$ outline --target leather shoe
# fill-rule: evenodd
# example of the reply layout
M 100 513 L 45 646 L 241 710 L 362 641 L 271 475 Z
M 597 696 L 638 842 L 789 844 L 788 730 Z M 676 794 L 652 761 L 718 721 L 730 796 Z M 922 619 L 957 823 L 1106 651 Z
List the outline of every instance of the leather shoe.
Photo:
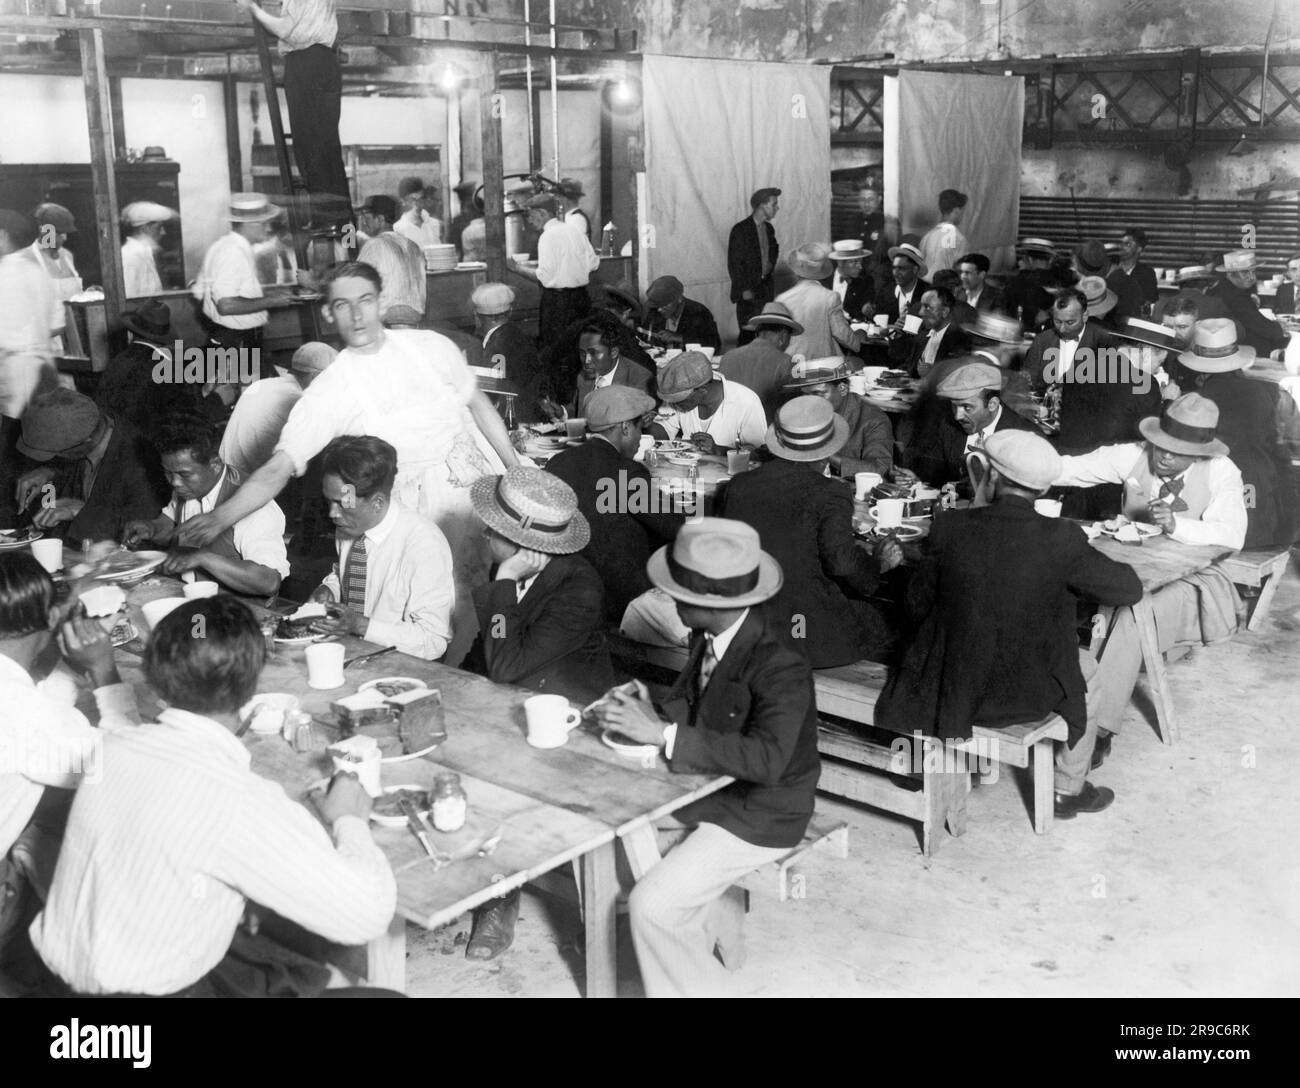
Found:
M 1078 813 L 1094 813 L 1104 810 L 1113 802 L 1115 795 L 1111 789 L 1096 787 L 1086 780 L 1081 793 L 1073 796 L 1056 793 L 1054 804 L 1054 817 L 1059 820 L 1073 819 Z
M 493 960 L 512 945 L 520 903 L 520 891 L 516 889 L 505 896 L 483 905 L 475 910 L 471 936 L 466 948 L 466 958 L 483 961 Z
M 1110 755 L 1113 738 L 1113 733 L 1099 733 L 1091 759 L 1090 768 L 1095 771 L 1102 766 L 1106 758 Z

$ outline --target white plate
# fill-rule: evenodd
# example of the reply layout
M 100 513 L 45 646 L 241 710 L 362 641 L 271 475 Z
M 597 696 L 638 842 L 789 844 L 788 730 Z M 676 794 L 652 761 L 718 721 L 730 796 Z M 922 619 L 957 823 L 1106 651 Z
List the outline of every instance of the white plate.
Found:
M 656 758 L 660 749 L 654 745 L 614 740 L 611 734 L 617 731 L 607 729 L 601 733 L 601 742 L 620 754 L 633 758 L 641 759 L 646 758 Z
M 380 826 L 396 828 L 403 828 L 407 826 L 407 820 L 404 815 L 388 816 L 376 813 L 372 808 L 369 819 Z M 402 790 L 409 790 L 427 794 L 427 790 L 416 784 L 403 784 L 384 787 L 382 793 L 386 795 L 395 793 Z M 428 816 L 430 810 L 427 806 L 419 808 L 421 815 Z
M 686 467 L 699 464 L 700 458 L 699 453 L 683 452 L 681 453 L 666 453 L 665 458 L 669 463 Z
M 691 443 L 678 440 L 665 440 L 655 442 L 653 447 L 657 453 L 665 454 L 686 452 L 692 449 Z
M 881 530 L 874 528 L 862 530 L 868 534 L 877 536 L 892 535 L 901 543 L 908 543 L 919 539 L 927 534 L 927 529 L 921 525 L 910 525 L 906 523 L 900 527 L 890 530 Z
M 392 684 L 400 682 L 409 686 L 404 690 L 427 689 L 428 685 L 425 681 L 417 678 L 400 676 L 380 677 L 363 683 L 358 686 L 358 692 L 375 688 L 382 684 Z
M 438 747 L 441 741 L 438 741 L 422 750 L 416 752 L 381 758 L 381 762 L 386 764 L 391 763 L 400 763 L 409 761 L 426 755 Z
M 36 540 L 40 539 L 44 536 L 43 531 L 34 527 L 22 530 L 0 530 L 0 550 L 14 549 L 27 546 Z
M 93 580 L 114 581 L 122 581 L 140 577 L 154 570 L 163 563 L 167 557 L 167 553 L 162 551 L 138 551 L 131 556 L 139 561 L 135 564 L 128 566 L 123 562 L 119 568 L 95 575 Z

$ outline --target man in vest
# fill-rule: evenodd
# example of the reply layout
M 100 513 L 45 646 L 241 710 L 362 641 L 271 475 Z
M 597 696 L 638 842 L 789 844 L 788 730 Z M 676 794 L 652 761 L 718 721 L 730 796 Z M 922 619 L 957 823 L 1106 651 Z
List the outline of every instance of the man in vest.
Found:
M 226 501 L 238 488 L 242 480 L 237 470 L 224 464 L 218 453 L 217 435 L 206 418 L 194 412 L 178 412 L 164 420 L 155 439 L 166 477 L 173 490 L 173 499 L 153 521 L 136 520 L 126 523 L 123 541 L 129 546 L 148 541 L 170 545 L 177 525 Z M 290 570 L 284 541 L 285 519 L 278 505 L 270 501 L 222 533 L 208 546 L 200 549 L 174 548 L 162 568 L 165 573 L 200 572 L 235 594 L 262 597 L 274 595 Z

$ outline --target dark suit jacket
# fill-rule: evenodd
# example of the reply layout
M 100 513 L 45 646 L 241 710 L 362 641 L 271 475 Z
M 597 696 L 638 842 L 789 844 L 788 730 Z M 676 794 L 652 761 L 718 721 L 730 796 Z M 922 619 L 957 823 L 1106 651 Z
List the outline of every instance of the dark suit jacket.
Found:
M 875 314 L 887 314 L 891 324 L 899 318 L 898 301 L 895 283 L 891 277 L 877 289 L 875 301 Z M 914 316 L 919 316 L 921 311 L 921 301 L 924 294 L 932 288 L 932 284 L 918 277 L 907 312 Z
M 728 270 L 731 281 L 731 302 L 740 302 L 744 291 L 749 290 L 755 292 L 755 301 L 761 303 L 774 299 L 773 279 L 771 275 L 764 277 L 761 250 L 754 220 L 750 215 L 731 227 L 728 243 Z M 779 250 L 774 229 L 770 222 L 765 222 L 764 227 L 767 233 L 769 257 L 774 271 L 779 255 Z
M 578 507 L 591 525 L 591 541 L 581 553 L 601 577 L 605 593 L 605 619 L 617 625 L 630 601 L 651 587 L 645 566 L 653 550 L 672 541 L 685 518 L 679 514 L 657 512 L 658 494 L 644 465 L 625 457 L 606 440 L 593 436 L 580 446 L 563 450 L 547 462 L 546 469 L 569 485 L 578 497 Z
M 1108 287 L 1116 293 L 1118 301 L 1115 307 L 1105 317 L 1111 323 L 1117 325 L 1126 318 L 1142 316 L 1143 295 L 1140 282 L 1116 267 L 1104 278 Z
M 1235 286 L 1223 278 L 1207 289 L 1206 295 L 1219 299 L 1226 307 L 1231 318 L 1237 322 L 1241 342 L 1255 348 L 1260 355 L 1267 356 L 1273 351 L 1286 347 L 1289 337 L 1278 322 L 1267 319 L 1260 311 L 1256 295 L 1249 289 Z
M 790 381 L 793 362 L 789 356 L 764 339 L 757 337 L 747 344 L 739 346 L 727 352 L 719 362 L 719 371 L 729 381 L 734 381 L 751 389 L 760 397 L 767 420 L 774 419 L 786 384 Z
M 83 498 L 85 505 L 75 518 L 54 528 L 54 533 L 79 546 L 83 539 L 118 540 L 125 522 L 136 519 L 153 520 L 171 492 L 163 480 L 157 454 L 152 445 L 128 424 L 118 421 L 115 425 L 89 494 L 81 493 L 81 464 L 59 465 L 54 482 L 57 497 Z M 161 499 L 159 493 L 160 481 L 163 491 Z
M 1058 282 L 1055 273 L 1050 269 L 1030 269 L 1017 272 L 1008 279 L 1004 288 L 1002 303 L 1005 312 L 1023 321 L 1026 330 L 1031 331 L 1036 328 L 1036 317 L 1039 312 L 1050 310 L 1053 298 L 1044 288 L 1049 285 L 1055 286 Z
M 1111 605 L 1132 604 L 1142 596 L 1141 582 L 1131 567 L 1107 558 L 1089 545 L 1083 531 L 1073 522 L 1039 516 L 1027 499 L 1003 495 L 990 506 L 936 515 L 925 554 L 909 589 L 909 607 L 918 623 L 915 637 L 904 652 L 901 665 L 890 676 L 875 709 L 877 724 L 900 733 L 915 729 L 944 738 L 969 738 L 973 724 L 996 726 L 1033 721 L 1054 712 L 1066 719 L 1074 743 L 1086 725 L 1085 686 L 1078 661 L 1076 595 Z
M 702 695 L 697 692 L 699 664 L 706 644 L 702 634 L 693 635 L 688 663 L 662 705 L 678 726 L 670 768 L 677 773 L 731 774 L 738 781 L 682 809 L 677 815 L 686 823 L 712 822 L 753 845 L 776 848 L 793 847 L 801 841 L 814 808 L 814 795 L 820 772 L 814 687 L 809 665 L 761 609 L 750 610 Z
M 856 543 L 852 528 L 853 496 L 844 484 L 823 476 L 808 464 L 776 459 L 731 480 L 719 505 L 719 516 L 741 520 L 757 529 L 764 549 L 778 561 L 784 574 L 783 588 L 768 607 L 774 620 L 792 630 L 795 616 L 803 616 L 803 637 L 795 640 L 816 669 L 863 660 L 869 648 L 887 642 L 887 632 L 865 630 L 866 617 L 849 606 L 849 598 L 866 599 L 877 589 L 880 569 L 875 559 Z
M 635 388 L 645 392 L 653 398 L 656 397 L 656 385 L 654 373 L 627 359 L 620 357 L 613 374 L 613 385 Z M 579 418 L 585 414 L 585 401 L 596 388 L 594 381 L 586 379 L 580 372 L 577 378 L 577 387 L 573 399 L 568 406 L 570 417 Z
M 516 602 L 516 583 L 497 579 L 472 590 L 480 632 L 463 666 L 501 684 L 512 684 L 539 692 L 563 694 L 572 701 L 586 703 L 607 691 L 614 684 L 613 671 L 602 629 L 603 592 L 599 576 L 587 561 L 577 555 L 556 556 L 537 578 L 522 601 Z
M 541 385 L 543 374 L 534 338 L 528 336 L 515 322 L 507 322 L 489 333 L 482 351 L 484 365 L 494 367 L 500 362 L 504 364 L 505 377 L 519 388 L 516 407 L 516 420 L 521 423 L 538 421 L 543 417 L 537 404 L 542 392 Z
M 647 327 L 652 334 L 660 338 L 675 339 L 682 347 L 686 344 L 699 344 L 719 350 L 721 342 L 716 323 L 711 312 L 704 304 L 685 297 L 675 332 L 669 332 L 664 325 L 664 319 L 656 312 L 652 312 L 647 319 Z
M 1138 260 L 1131 274 L 1127 273 L 1117 264 L 1106 278 L 1109 286 L 1118 292 L 1115 281 L 1122 279 L 1135 285 L 1140 303 L 1154 305 L 1159 297 L 1158 286 L 1154 268 Z
M 929 332 L 924 330 L 916 334 L 905 334 L 892 341 L 888 349 L 889 356 L 899 369 L 905 369 L 913 378 L 920 377 L 919 368 L 924 351 L 929 339 Z M 970 335 L 962 330 L 955 319 L 950 322 L 943 335 L 936 356 L 936 362 L 942 359 L 969 354 L 972 350 Z
M 618 346 L 622 358 L 633 362 L 652 373 L 656 370 L 654 361 L 640 345 L 633 330 L 624 325 L 615 315 L 607 310 L 593 312 L 571 323 L 555 343 L 540 352 L 540 363 L 543 374 L 538 383 L 539 389 L 561 405 L 572 400 L 581 368 L 578 356 L 578 348 L 582 327 L 589 322 L 599 323 Z
M 843 303 L 843 308 L 851 321 L 860 321 L 865 320 L 862 311 L 863 304 L 873 303 L 876 293 L 876 287 L 873 277 L 865 271 L 858 276 L 851 280 L 847 281 Z
M 1001 312 L 1005 306 L 1003 294 L 1000 290 L 990 284 L 986 281 L 978 299 L 973 308 L 978 311 L 994 311 Z
M 190 410 L 203 413 L 216 425 L 223 425 L 230 414 L 215 393 L 204 398 L 201 386 L 189 382 L 153 382 L 153 372 L 161 357 L 145 342 L 136 340 L 112 357 L 100 378 L 94 398 L 101 409 L 116 420 L 124 421 L 148 439 L 153 428 L 164 416 L 175 410 Z M 170 376 L 170 363 L 164 371 Z
M 1284 281 L 1277 290 L 1272 309 L 1276 315 L 1295 313 L 1296 291 L 1296 285 L 1290 281 Z
M 965 446 L 967 435 L 949 413 L 936 429 L 936 433 L 925 447 L 916 448 L 913 458 L 913 469 L 919 477 L 932 486 L 939 487 L 945 483 L 966 481 L 968 477 L 965 461 Z M 1003 404 L 995 431 L 1022 430 L 1042 435 L 1036 426 Z

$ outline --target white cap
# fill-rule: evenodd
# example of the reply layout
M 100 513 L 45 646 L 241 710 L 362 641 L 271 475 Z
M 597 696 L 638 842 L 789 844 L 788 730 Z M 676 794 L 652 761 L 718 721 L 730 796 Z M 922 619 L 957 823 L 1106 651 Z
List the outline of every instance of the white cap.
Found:
M 121 210 L 120 217 L 123 226 L 129 229 L 135 229 L 150 223 L 167 221 L 178 217 L 178 213 L 173 209 L 157 203 L 148 201 L 142 201 L 129 204 Z

